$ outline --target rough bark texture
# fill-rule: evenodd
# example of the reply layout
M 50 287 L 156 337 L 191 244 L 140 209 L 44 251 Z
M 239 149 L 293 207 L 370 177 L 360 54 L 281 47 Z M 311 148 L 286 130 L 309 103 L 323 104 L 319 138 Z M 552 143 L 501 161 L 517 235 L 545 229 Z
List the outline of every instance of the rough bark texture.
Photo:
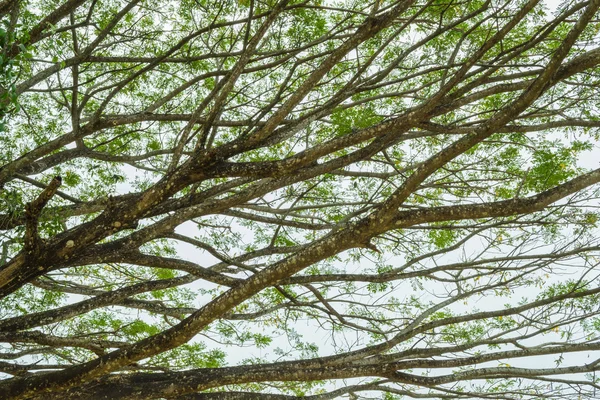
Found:
M 541 1 L 385 1 L 339 4 L 305 1 L 172 2 L 71 0 L 63 2 L 0 2 L 2 23 L 0 111 L 3 153 L 0 157 L 0 350 L 0 399 L 355 399 L 372 396 L 460 399 L 598 398 L 595 374 L 600 368 L 597 319 L 599 315 L 598 166 L 589 167 L 590 154 L 597 154 L 600 51 L 597 46 L 599 0 L 566 3 L 551 13 Z M 532 368 L 526 360 L 544 360 Z

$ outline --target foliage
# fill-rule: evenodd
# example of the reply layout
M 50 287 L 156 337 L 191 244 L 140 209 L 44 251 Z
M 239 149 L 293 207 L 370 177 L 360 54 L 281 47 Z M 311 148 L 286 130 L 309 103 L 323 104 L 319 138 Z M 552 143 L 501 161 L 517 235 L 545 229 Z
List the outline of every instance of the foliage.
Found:
M 597 372 L 600 368 L 599 181 L 598 159 L 600 86 L 599 1 L 563 1 L 560 6 L 533 0 L 328 1 L 312 0 L 9 0 L 0 2 L 0 391 L 9 399 L 324 399 L 342 398 L 545 399 L 598 398 Z

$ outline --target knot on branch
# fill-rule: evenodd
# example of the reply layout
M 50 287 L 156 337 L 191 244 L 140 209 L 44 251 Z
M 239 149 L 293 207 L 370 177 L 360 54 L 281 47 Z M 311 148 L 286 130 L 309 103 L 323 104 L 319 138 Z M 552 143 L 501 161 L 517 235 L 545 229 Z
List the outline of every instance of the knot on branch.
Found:
M 357 246 L 357 247 L 361 248 L 365 248 L 371 250 L 380 254 L 382 254 L 382 253 L 370 240 L 368 241 Z

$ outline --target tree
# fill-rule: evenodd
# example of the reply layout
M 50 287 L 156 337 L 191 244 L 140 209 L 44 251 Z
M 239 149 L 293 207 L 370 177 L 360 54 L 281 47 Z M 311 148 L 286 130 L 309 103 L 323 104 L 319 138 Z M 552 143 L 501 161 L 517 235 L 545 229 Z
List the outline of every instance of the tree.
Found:
M 600 370 L 600 297 L 598 219 L 600 170 L 597 165 L 600 92 L 599 0 L 562 2 L 557 9 L 536 0 L 323 1 L 93 0 L 6 0 L 1 2 L 0 179 L 0 287 L 1 397 L 13 399 L 265 399 L 401 398 L 488 399 L 597 398 L 600 387 L 594 372 Z

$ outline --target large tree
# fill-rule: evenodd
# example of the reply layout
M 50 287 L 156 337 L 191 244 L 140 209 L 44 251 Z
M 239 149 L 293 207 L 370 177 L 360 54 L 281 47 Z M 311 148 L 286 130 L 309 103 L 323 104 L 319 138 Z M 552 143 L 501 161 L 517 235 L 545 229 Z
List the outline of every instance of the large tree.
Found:
M 0 399 L 291 399 L 376 398 L 493 399 L 598 398 L 600 392 L 600 273 L 598 140 L 600 95 L 599 0 L 564 1 L 557 5 L 534 0 L 346 0 L 5 0 L 0 3 L 0 130 L 0 372 Z

